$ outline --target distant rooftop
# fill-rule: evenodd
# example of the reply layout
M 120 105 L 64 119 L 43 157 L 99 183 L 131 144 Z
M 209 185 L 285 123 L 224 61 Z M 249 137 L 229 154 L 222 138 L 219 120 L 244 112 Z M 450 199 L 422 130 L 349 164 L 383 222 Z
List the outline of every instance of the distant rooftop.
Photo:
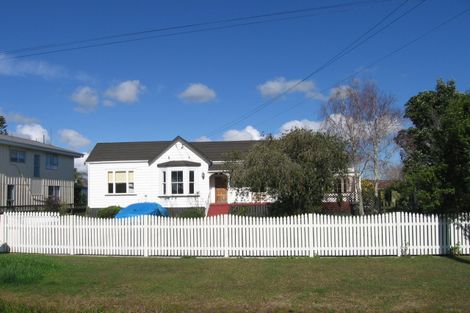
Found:
M 83 154 L 70 150 L 59 147 L 53 145 L 40 142 L 32 140 L 14 136 L 8 135 L 0 135 L 0 144 L 18 147 L 43 151 L 48 152 L 52 152 L 58 154 L 74 157 L 78 158 L 83 156 Z

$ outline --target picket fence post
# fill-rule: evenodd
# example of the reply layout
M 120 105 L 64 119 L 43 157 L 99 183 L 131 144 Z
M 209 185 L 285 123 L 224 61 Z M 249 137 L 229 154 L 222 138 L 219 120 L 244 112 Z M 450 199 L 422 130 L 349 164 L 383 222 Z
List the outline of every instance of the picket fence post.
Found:
M 75 216 L 73 215 L 69 216 L 68 215 L 69 224 L 68 222 L 69 242 L 69 253 L 70 255 L 74 255 L 75 253 L 75 240 L 74 242 L 75 236 Z
M 8 214 L 6 211 L 3 215 L 3 238 L 5 245 L 6 252 L 8 252 L 8 218 Z
M 224 257 L 229 257 L 229 243 L 228 236 L 229 230 L 228 232 L 229 224 L 229 215 L 225 214 L 223 217 L 224 236 Z
M 401 232 L 402 216 L 401 212 L 395 212 L 396 229 L 397 235 L 397 255 L 399 258 L 402 254 L 402 248 L 401 250 L 402 241 Z
M 309 214 L 308 215 L 308 229 L 309 241 L 308 239 L 309 245 L 309 257 L 314 257 L 314 249 L 313 238 L 314 240 L 313 231 L 313 226 L 314 228 L 313 221 L 313 214 L 311 213 Z
M 149 255 L 148 239 L 149 217 L 148 215 L 144 215 L 143 236 L 144 253 L 144 257 L 148 257 Z

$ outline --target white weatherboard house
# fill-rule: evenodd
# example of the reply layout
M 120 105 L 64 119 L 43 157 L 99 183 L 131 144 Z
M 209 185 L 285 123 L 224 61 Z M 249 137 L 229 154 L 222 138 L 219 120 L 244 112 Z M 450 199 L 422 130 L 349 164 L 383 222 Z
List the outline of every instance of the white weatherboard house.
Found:
M 74 196 L 74 158 L 82 157 L 82 154 L 55 146 L 17 137 L 6 135 L 0 135 L 0 206 L 4 207 L 42 205 L 44 204 L 46 199 L 52 197 L 66 204 L 73 204 Z
M 240 197 L 236 189 L 230 188 L 226 171 L 223 164 L 228 152 L 246 152 L 258 141 L 233 141 L 189 142 L 178 136 L 172 141 L 98 143 L 91 152 L 86 162 L 88 169 L 88 206 L 92 208 L 102 208 L 114 205 L 124 207 L 133 203 L 146 202 L 156 202 L 167 208 L 205 208 L 210 215 L 218 213 L 228 213 L 229 204 L 255 204 L 260 202 L 259 195 L 250 194 Z M 346 191 L 351 187 L 343 183 L 341 187 Z M 270 202 L 266 198 L 261 202 Z
M 247 152 L 257 141 L 189 142 L 178 136 L 172 141 L 132 142 L 98 143 L 91 152 L 86 162 L 88 169 L 88 206 L 92 208 L 101 208 L 113 205 L 118 205 L 122 207 L 139 202 L 157 202 L 168 208 L 192 208 L 196 207 L 208 209 L 210 204 L 226 205 L 232 203 L 253 201 L 250 196 L 241 198 L 237 197 L 237 192 L 233 188 L 229 188 L 227 176 L 224 172 L 224 155 L 232 151 Z

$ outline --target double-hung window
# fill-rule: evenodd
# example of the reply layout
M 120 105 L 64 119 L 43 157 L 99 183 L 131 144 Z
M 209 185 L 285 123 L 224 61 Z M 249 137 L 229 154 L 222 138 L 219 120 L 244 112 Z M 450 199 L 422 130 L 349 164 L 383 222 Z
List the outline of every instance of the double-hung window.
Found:
M 134 193 L 135 189 L 134 188 L 134 171 L 108 171 L 108 194 L 117 194 Z
M 166 195 L 166 188 L 167 190 L 166 183 L 167 183 L 166 176 L 166 171 L 163 171 L 163 175 L 162 190 L 163 195 Z
M 26 154 L 25 151 L 14 150 L 10 150 L 10 160 L 11 162 L 20 163 L 25 163 L 26 158 Z
M 59 158 L 57 154 L 47 154 L 46 157 L 46 168 L 52 170 L 58 169 L 59 163 Z
M 183 171 L 172 171 L 171 174 L 171 178 L 172 194 L 184 194 L 183 179 Z
M 194 194 L 194 171 L 189 171 L 189 194 Z

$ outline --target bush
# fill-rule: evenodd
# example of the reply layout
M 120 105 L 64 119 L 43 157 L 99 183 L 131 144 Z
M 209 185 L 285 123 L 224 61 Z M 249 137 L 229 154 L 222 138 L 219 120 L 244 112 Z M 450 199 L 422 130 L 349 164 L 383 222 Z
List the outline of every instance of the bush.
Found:
M 110 207 L 100 209 L 97 213 L 97 217 L 102 218 L 114 218 L 116 214 L 120 211 L 121 207 L 117 206 L 108 206 Z
M 184 210 L 179 216 L 179 217 L 186 218 L 196 218 L 203 217 L 205 216 L 205 212 L 203 208 L 191 208 Z

